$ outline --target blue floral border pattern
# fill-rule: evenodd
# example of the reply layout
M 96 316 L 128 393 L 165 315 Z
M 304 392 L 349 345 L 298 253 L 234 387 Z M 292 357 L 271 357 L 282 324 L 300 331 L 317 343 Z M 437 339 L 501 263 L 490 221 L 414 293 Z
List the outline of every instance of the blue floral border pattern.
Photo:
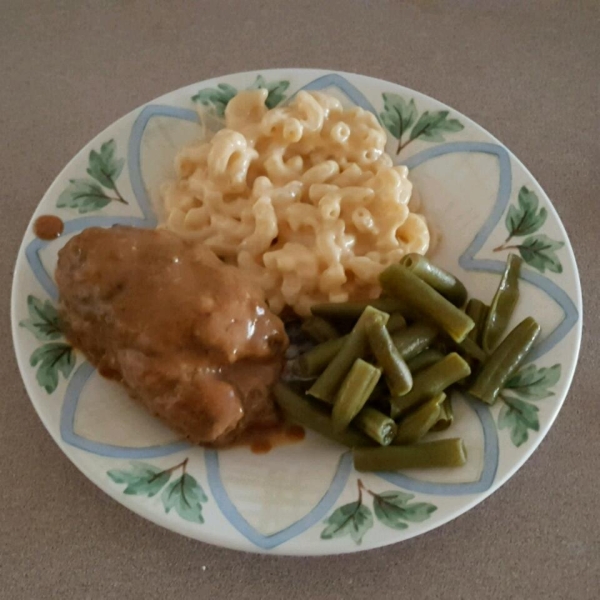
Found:
M 512 173 L 510 157 L 506 149 L 498 144 L 462 141 L 438 144 L 398 162 L 414 169 L 434 158 L 452 153 L 483 153 L 495 156 L 498 160 L 500 172 L 500 184 L 493 210 L 478 233 L 459 259 L 460 266 L 469 271 L 500 273 L 504 267 L 503 261 L 476 258 L 505 212 L 509 202 L 512 183 Z M 218 453 L 211 449 L 204 452 L 209 485 L 213 496 L 225 518 L 248 540 L 262 549 L 273 548 L 299 535 L 321 520 L 333 506 L 343 491 L 351 471 L 351 462 L 348 454 L 342 454 L 330 487 L 318 504 L 306 515 L 295 523 L 273 535 L 263 536 L 247 523 L 228 496 L 220 477 Z M 73 219 L 65 223 L 64 234 L 68 235 L 92 226 L 106 227 L 117 224 L 151 228 L 156 226 L 156 220 L 142 175 L 140 160 L 142 138 L 149 121 L 155 117 L 168 117 L 193 122 L 198 122 L 197 113 L 192 110 L 163 105 L 148 105 L 141 110 L 134 123 L 129 138 L 127 157 L 128 174 L 135 198 L 144 217 L 125 217 L 87 216 Z M 60 428 L 62 439 L 70 445 L 97 455 L 123 459 L 138 459 L 162 457 L 188 449 L 189 445 L 183 442 L 143 448 L 130 448 L 90 441 L 75 433 L 74 424 L 78 401 L 84 386 L 94 371 L 90 364 L 85 362 L 77 368 L 69 382 L 62 409 Z M 498 465 L 498 435 L 489 409 L 478 403 L 467 401 L 480 420 L 484 434 L 485 464 L 479 481 L 465 484 L 438 484 L 420 481 L 399 473 L 380 474 L 383 479 L 407 490 L 438 495 L 458 495 L 479 493 L 488 490 L 493 483 Z M 522 278 L 545 293 L 560 306 L 564 314 L 562 321 L 532 353 L 531 361 L 538 359 L 559 343 L 575 325 L 579 317 L 575 304 L 567 294 L 551 280 L 539 273 L 524 268 Z M 320 77 L 304 86 L 302 90 L 320 90 L 335 87 L 352 102 L 377 116 L 377 112 L 364 95 L 341 75 L 332 73 Z M 51 299 L 57 300 L 57 290 L 50 274 L 44 269 L 39 252 L 49 243 L 35 238 L 25 249 L 26 258 L 37 280 Z

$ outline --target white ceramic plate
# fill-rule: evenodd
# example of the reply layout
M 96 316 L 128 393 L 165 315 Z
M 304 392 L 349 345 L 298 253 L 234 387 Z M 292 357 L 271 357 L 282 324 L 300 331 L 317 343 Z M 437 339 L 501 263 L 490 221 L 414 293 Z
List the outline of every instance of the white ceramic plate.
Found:
M 161 97 L 118 120 L 83 148 L 59 175 L 41 201 L 24 238 L 17 260 L 12 295 L 12 326 L 17 359 L 29 395 L 46 428 L 70 460 L 103 491 L 138 514 L 166 528 L 209 543 L 251 551 L 303 555 L 344 553 L 398 542 L 440 526 L 479 503 L 515 473 L 547 434 L 566 396 L 576 364 L 581 334 L 581 292 L 575 260 L 567 235 L 546 194 L 517 158 L 492 136 L 463 115 L 426 96 L 395 84 L 353 74 L 294 69 L 241 73 L 194 84 Z M 426 214 L 440 233 L 434 260 L 462 278 L 472 295 L 490 302 L 509 251 L 520 253 L 525 261 L 521 282 L 522 296 L 514 322 L 532 313 L 542 325 L 542 338 L 503 394 L 505 399 L 490 408 L 464 397 L 454 397 L 455 425 L 439 437 L 464 437 L 470 459 L 462 469 L 360 475 L 354 471 L 347 450 L 310 433 L 304 441 L 257 456 L 244 447 L 220 452 L 190 446 L 133 402 L 118 385 L 101 378 L 79 353 L 71 349 L 56 326 L 56 289 L 52 278 L 59 249 L 75 234 L 88 226 L 120 223 L 143 227 L 155 227 L 159 183 L 173 175 L 173 158 L 180 147 L 199 135 L 194 102 L 206 102 L 220 109 L 236 91 L 258 85 L 269 88 L 271 103 L 284 102 L 300 89 L 324 90 L 375 113 L 389 129 L 389 150 L 398 162 L 408 165 Z M 56 215 L 65 223 L 62 236 L 50 242 L 37 238 L 32 227 L 40 215 Z

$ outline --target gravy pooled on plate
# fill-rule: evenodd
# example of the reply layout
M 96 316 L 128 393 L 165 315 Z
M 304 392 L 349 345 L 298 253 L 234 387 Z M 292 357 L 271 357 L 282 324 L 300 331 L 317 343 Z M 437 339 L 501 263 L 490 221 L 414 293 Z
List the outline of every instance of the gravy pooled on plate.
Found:
M 288 341 L 282 321 L 268 310 L 262 291 L 238 269 L 224 264 L 205 246 L 184 241 L 168 231 L 114 227 L 110 229 L 91 228 L 72 238 L 59 253 L 56 279 L 60 295 L 60 313 L 69 341 L 80 348 L 101 374 L 119 381 L 153 413 L 181 432 L 192 442 L 221 446 L 244 440 L 244 435 L 256 428 L 267 428 L 278 423 L 278 415 L 269 390 L 280 374 Z

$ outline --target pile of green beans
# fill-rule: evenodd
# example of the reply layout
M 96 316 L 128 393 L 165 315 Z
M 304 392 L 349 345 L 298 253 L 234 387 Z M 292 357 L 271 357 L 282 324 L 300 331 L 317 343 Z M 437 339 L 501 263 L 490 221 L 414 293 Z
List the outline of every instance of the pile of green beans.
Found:
M 504 337 L 519 298 L 518 280 L 522 260 L 514 255 L 509 255 L 502 279 L 489 305 L 476 298 L 468 298 L 466 287 L 457 278 L 420 255 L 411 254 L 381 272 L 380 281 L 385 297 L 364 302 L 318 304 L 312 307 L 312 316 L 304 321 L 302 329 L 317 344 L 294 360 L 293 372 L 305 382 L 303 387 L 281 382 L 274 387 L 274 395 L 280 407 L 289 419 L 353 449 L 355 468 L 361 471 L 385 471 L 402 469 L 456 467 L 466 464 L 466 449 L 461 439 L 453 438 L 425 441 L 430 432 L 441 432 L 451 428 L 454 420 L 451 393 L 457 387 L 486 404 L 493 404 L 505 383 L 522 363 L 538 336 L 540 327 L 532 317 L 526 318 Z

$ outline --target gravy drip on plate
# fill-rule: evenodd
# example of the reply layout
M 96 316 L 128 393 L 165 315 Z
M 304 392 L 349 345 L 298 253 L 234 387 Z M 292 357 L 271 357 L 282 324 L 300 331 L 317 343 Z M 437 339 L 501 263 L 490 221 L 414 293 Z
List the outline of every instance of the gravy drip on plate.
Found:
M 42 215 L 35 220 L 33 227 L 34 234 L 40 239 L 47 241 L 59 238 L 64 229 L 64 223 L 59 217 L 52 215 Z
M 255 432 L 249 432 L 248 440 L 250 444 L 251 451 L 256 454 L 264 454 L 270 452 L 274 447 L 298 443 L 304 440 L 306 434 L 304 428 L 298 425 L 281 423 L 274 427 L 262 431 L 258 430 Z

